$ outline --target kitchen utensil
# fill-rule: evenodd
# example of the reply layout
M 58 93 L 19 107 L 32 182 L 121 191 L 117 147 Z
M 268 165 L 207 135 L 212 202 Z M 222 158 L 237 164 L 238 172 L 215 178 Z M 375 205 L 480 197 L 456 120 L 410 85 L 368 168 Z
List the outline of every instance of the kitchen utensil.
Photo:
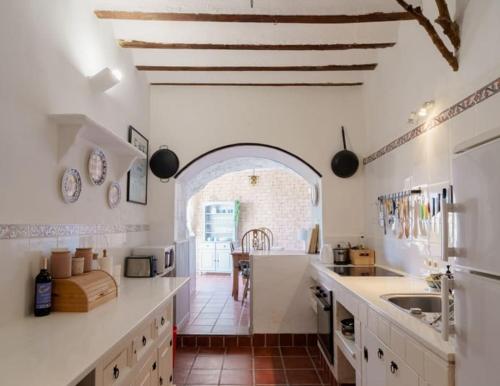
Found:
M 347 178 L 353 176 L 356 172 L 358 168 L 359 164 L 359 160 L 355 153 L 346 149 L 346 145 L 344 128 L 342 125 L 342 137 L 344 149 L 336 153 L 331 162 L 331 167 L 334 174 L 339 177 L 343 178 Z
M 348 339 L 350 340 L 354 340 L 355 338 L 354 318 L 348 318 L 346 319 L 341 320 L 341 331 L 344 336 Z
M 349 249 L 347 248 L 342 248 L 339 243 L 336 249 L 335 247 L 333 250 L 333 258 L 334 264 L 343 265 L 349 264 Z
M 152 173 L 159 178 L 161 182 L 168 182 L 169 179 L 176 174 L 179 168 L 179 160 L 176 154 L 165 146 L 161 146 L 152 156 L 149 163 Z

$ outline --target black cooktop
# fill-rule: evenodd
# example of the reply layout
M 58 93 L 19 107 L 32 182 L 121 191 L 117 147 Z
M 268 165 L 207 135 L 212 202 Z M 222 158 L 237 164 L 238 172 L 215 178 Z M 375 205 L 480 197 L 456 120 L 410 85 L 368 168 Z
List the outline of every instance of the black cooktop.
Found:
M 342 276 L 393 276 L 398 277 L 402 276 L 402 275 L 380 267 L 374 266 L 336 266 L 332 267 L 329 267 L 329 269 Z

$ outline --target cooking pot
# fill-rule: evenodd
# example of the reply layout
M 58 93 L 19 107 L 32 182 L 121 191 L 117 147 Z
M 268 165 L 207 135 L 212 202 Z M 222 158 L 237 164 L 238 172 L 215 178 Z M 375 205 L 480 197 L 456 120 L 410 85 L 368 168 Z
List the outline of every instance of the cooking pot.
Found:
M 344 265 L 349 264 L 349 248 L 341 248 L 339 244 L 338 247 L 333 249 L 334 259 L 334 264 L 340 265 Z
M 335 175 L 342 178 L 346 178 L 350 177 L 355 174 L 358 168 L 359 164 L 358 158 L 355 153 L 346 149 L 346 145 L 344 128 L 342 125 L 342 137 L 344 149 L 336 153 L 331 162 L 331 168 Z

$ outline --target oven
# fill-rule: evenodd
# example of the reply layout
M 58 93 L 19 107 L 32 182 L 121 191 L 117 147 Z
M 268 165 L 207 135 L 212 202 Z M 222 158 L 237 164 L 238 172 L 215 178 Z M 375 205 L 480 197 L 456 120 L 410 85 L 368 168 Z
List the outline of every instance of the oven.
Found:
M 333 323 L 334 319 L 334 306 L 333 292 L 325 287 L 319 285 L 312 288 L 313 294 L 316 300 L 317 320 L 317 338 L 323 352 L 327 357 L 329 361 L 333 364 L 334 356 L 334 327 Z

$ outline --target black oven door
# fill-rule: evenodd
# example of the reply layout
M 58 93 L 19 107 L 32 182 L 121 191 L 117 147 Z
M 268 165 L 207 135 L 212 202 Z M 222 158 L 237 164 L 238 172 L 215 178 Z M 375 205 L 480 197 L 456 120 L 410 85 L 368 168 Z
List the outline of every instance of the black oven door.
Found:
M 328 291 L 323 289 L 317 289 L 315 293 L 317 308 L 317 315 L 318 341 L 324 353 L 333 365 L 333 305 L 333 296 L 332 291 Z

